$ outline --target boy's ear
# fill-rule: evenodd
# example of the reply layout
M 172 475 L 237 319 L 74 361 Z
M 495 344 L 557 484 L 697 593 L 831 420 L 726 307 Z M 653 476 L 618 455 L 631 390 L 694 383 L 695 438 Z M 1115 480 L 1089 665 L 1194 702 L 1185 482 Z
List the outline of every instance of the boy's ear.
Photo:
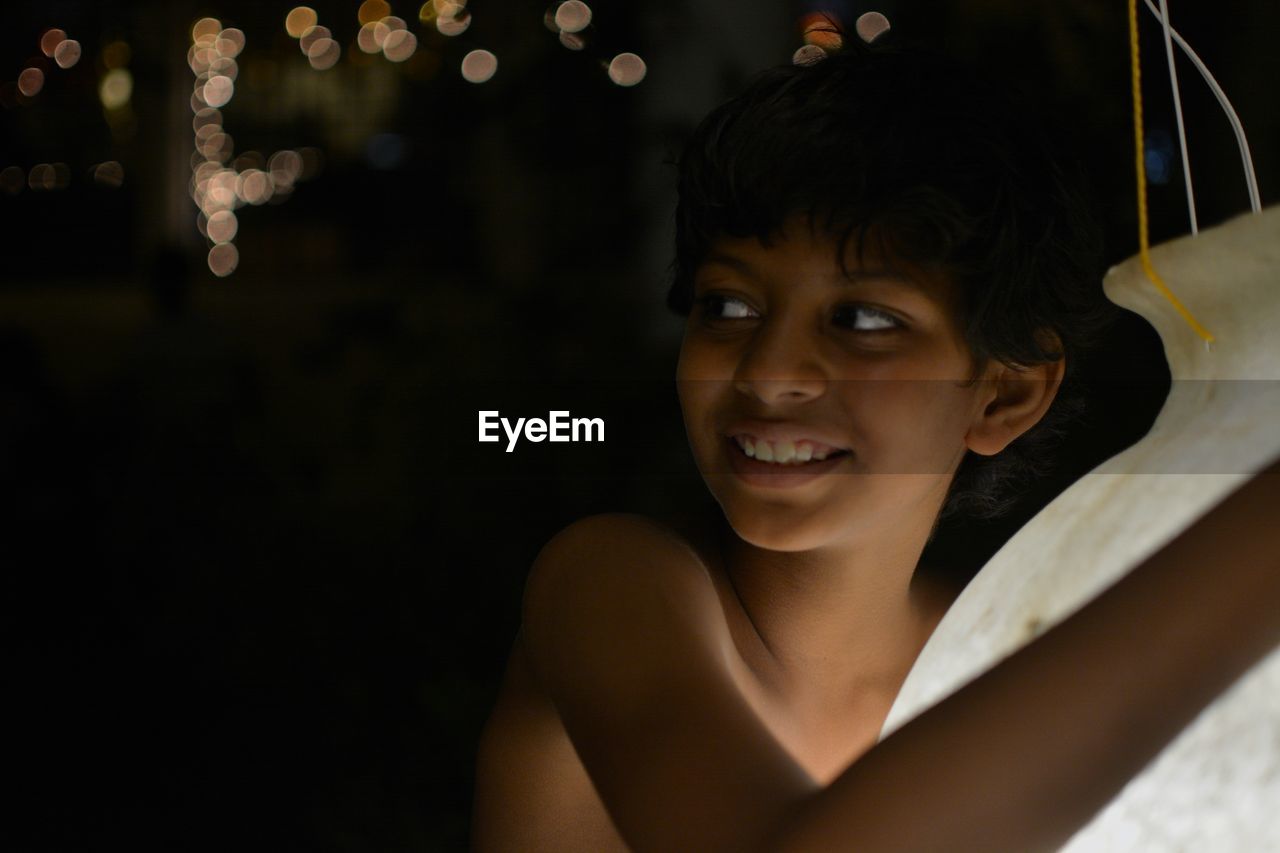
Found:
M 1013 367 L 997 362 L 990 364 L 982 381 L 983 395 L 980 401 L 982 405 L 966 435 L 966 443 L 969 449 L 981 455 L 990 456 L 997 454 L 1041 420 L 1056 396 L 1065 371 L 1065 358 L 1028 367 Z

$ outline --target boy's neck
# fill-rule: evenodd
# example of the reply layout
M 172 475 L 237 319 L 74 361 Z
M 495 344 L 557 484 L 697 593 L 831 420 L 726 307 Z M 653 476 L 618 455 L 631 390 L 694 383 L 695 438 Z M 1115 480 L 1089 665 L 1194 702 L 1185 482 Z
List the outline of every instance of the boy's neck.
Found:
M 780 689 L 813 696 L 817 701 L 840 701 L 873 694 L 891 703 L 922 647 L 959 591 L 916 568 L 930 529 L 928 524 L 904 537 L 900 528 L 891 540 L 859 543 L 857 547 L 793 553 L 771 551 L 746 543 L 725 522 L 721 537 L 722 573 L 733 590 L 769 661 L 770 675 Z

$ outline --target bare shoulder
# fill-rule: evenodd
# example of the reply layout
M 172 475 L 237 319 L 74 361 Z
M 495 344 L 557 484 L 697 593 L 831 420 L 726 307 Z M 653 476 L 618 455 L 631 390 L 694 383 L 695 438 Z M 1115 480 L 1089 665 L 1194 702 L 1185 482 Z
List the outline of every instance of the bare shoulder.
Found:
M 543 575 L 581 570 L 588 565 L 595 574 L 614 565 L 634 565 L 640 562 L 659 569 L 668 565 L 675 565 L 675 573 L 689 573 L 709 579 L 703 560 L 684 531 L 644 515 L 627 513 L 610 513 L 589 516 L 572 523 L 555 535 L 540 552 L 531 570 L 530 583 L 540 582 Z
M 707 566 L 689 540 L 673 528 L 645 516 L 622 513 L 594 515 L 575 522 L 556 534 L 538 554 L 527 579 L 523 603 L 523 632 L 532 667 L 542 676 L 565 661 L 556 660 L 556 650 L 572 650 L 560 641 L 570 623 L 593 637 L 614 637 L 628 652 L 644 647 L 633 644 L 637 634 L 644 634 L 649 643 L 666 635 L 674 641 L 685 641 L 690 630 L 708 642 L 719 642 L 719 631 L 727 632 L 723 610 Z M 682 629 L 653 636 L 665 626 Z
M 571 684 L 595 684 L 594 708 L 616 703 L 636 707 L 641 697 L 661 688 L 655 679 L 636 669 L 635 663 L 658 664 L 650 655 L 654 632 L 621 611 L 660 613 L 670 623 L 713 625 L 719 610 L 703 563 L 682 534 L 662 523 L 641 515 L 611 514 L 581 518 L 552 537 L 533 562 L 526 585 L 522 628 L 513 645 L 497 702 L 485 726 L 479 745 L 473 819 L 473 848 L 479 851 L 523 850 L 606 851 L 627 849 L 561 717 L 575 703 Z M 574 654 L 586 645 L 605 653 L 610 674 L 626 672 L 626 678 L 591 677 L 591 665 Z
M 563 791 L 579 783 L 594 791 L 613 826 L 632 849 L 753 849 L 795 804 L 815 790 L 815 783 L 775 738 L 745 698 L 733 670 L 733 641 L 719 593 L 704 558 L 685 535 L 662 523 L 636 515 L 598 515 L 573 523 L 550 540 L 533 563 L 524 592 L 519 660 L 544 709 L 558 721 L 584 775 L 559 779 Z M 575 835 L 594 820 L 566 803 L 558 811 L 559 819 L 568 819 Z M 732 782 L 707 788 L 711 778 Z

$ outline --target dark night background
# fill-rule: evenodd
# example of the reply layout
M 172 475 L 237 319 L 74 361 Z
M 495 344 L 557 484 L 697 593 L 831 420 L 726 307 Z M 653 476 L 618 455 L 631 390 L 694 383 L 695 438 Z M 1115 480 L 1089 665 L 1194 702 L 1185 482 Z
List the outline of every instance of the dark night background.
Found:
M 848 25 L 869 8 L 887 13 L 897 38 L 930 44 L 1014 76 L 1063 116 L 1098 185 L 1112 264 L 1137 251 L 1125 4 L 1121 2 L 694 0 L 669 4 L 595 0 L 583 50 L 570 50 L 544 22 L 544 2 L 471 0 L 467 32 L 446 38 L 407 1 L 390 4 L 419 42 L 402 64 L 357 48 L 358 0 L 312 4 L 342 50 L 334 68 L 314 70 L 284 27 L 292 2 L 52 2 L 5 4 L 0 21 L 0 474 L 8 504 L 2 554 L 8 735 L 3 764 L 18 792 L 10 849 L 461 850 L 467 841 L 475 744 L 516 631 L 523 575 L 543 541 L 573 519 L 596 511 L 694 512 L 709 500 L 686 453 L 672 379 L 681 323 L 662 309 L 670 247 L 675 157 L 696 120 L 758 70 L 790 59 L 807 13 L 825 9 Z M 307 170 L 286 199 L 238 208 L 238 269 L 222 279 L 211 273 L 192 195 L 191 25 L 204 15 L 245 32 L 234 99 L 221 110 L 240 172 L 278 151 L 306 149 Z M 1265 205 L 1280 197 L 1277 6 L 1232 0 L 1211 5 L 1172 2 L 1173 22 L 1214 71 L 1248 130 Z M 1158 341 L 1134 318 L 1090 370 L 1115 382 L 1064 448 L 1059 474 L 1040 485 L 1041 500 L 1143 432 L 1165 391 Z M 1193 66 L 1178 57 L 1201 228 L 1248 209 L 1234 136 Z M 1141 9 L 1154 244 L 1189 230 L 1161 36 L 1155 19 Z M 478 408 L 535 417 L 555 408 L 607 419 L 605 445 L 524 445 L 512 454 L 474 440 Z M 943 532 L 934 557 L 971 572 L 1027 515 Z M 41 34 L 53 26 L 82 44 L 81 60 L 65 70 L 40 52 Z M 637 87 L 615 86 L 604 67 L 623 50 L 643 56 L 649 73 Z M 474 48 L 497 55 L 498 73 L 479 85 L 462 79 L 460 62 Z M 132 77 L 129 99 L 108 110 L 99 93 L 111 65 Z M 17 85 L 25 67 L 44 71 L 43 89 L 28 98 Z

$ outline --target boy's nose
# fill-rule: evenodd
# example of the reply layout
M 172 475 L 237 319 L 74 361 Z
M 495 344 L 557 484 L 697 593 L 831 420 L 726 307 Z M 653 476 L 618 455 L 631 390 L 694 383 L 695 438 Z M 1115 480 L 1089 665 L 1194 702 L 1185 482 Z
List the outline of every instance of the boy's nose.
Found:
M 812 349 L 794 335 L 784 335 L 765 327 L 759 331 L 748 348 L 743 352 L 733 379 L 734 389 L 768 404 L 801 402 L 821 396 L 827 388 L 827 377 Z

